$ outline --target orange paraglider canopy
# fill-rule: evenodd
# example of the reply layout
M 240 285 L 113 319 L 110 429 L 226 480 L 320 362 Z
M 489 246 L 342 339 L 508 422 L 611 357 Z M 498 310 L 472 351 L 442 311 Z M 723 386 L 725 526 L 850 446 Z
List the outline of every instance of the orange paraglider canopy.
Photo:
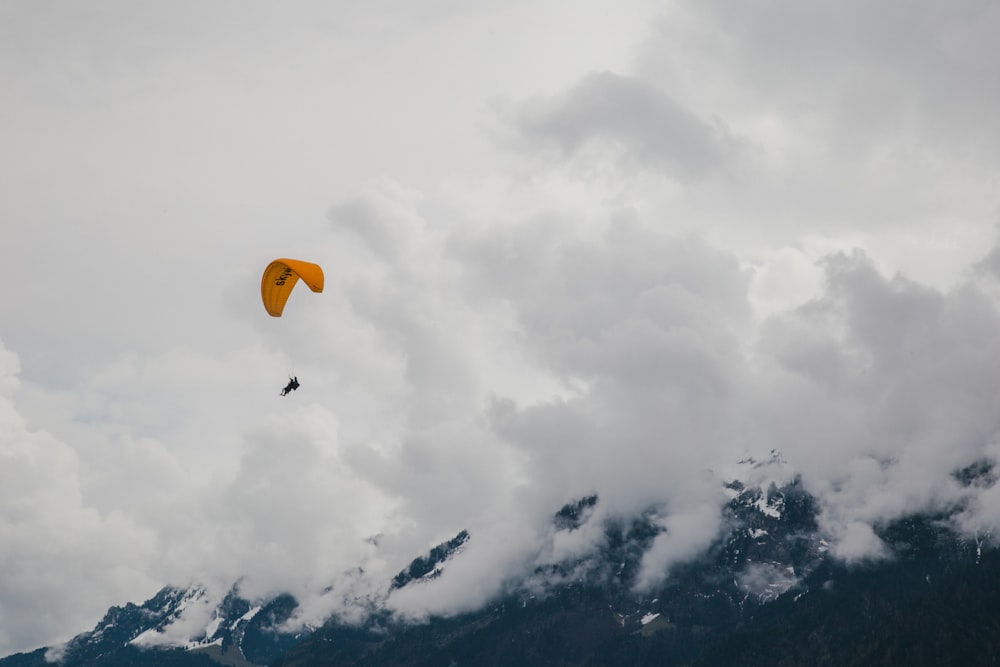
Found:
M 281 258 L 273 261 L 267 266 L 262 277 L 261 286 L 261 294 L 263 305 L 271 316 L 280 317 L 291 292 L 300 278 L 313 292 L 322 292 L 324 284 L 324 275 L 321 267 L 313 263 L 293 259 Z

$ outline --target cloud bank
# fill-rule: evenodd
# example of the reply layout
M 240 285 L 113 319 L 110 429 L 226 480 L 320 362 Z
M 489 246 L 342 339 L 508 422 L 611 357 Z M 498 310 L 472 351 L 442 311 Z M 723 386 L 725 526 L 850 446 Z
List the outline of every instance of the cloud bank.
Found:
M 725 469 L 745 455 L 780 450 L 821 504 L 821 523 L 837 555 L 852 561 L 882 555 L 872 525 L 912 512 L 962 507 L 960 528 L 981 533 L 995 530 L 994 486 L 962 486 L 954 472 L 995 457 L 1000 419 L 1000 312 L 994 299 L 972 279 L 945 292 L 879 271 L 865 253 L 833 254 L 823 261 L 824 288 L 815 298 L 762 320 L 754 318 L 748 295 L 752 278 L 733 254 L 700 240 L 668 235 L 638 218 L 612 216 L 582 228 L 555 217 L 534 217 L 516 226 L 443 229 L 420 217 L 405 191 L 377 189 L 369 203 L 402 196 L 376 217 L 367 208 L 335 207 L 333 234 L 373 239 L 357 226 L 379 223 L 385 244 L 340 270 L 345 309 L 324 315 L 368 342 L 378 377 L 379 392 L 364 387 L 370 367 L 361 359 L 333 382 L 367 402 L 373 420 L 367 429 L 341 427 L 366 413 L 310 402 L 235 428 L 243 434 L 228 466 L 215 462 L 199 483 L 180 482 L 189 454 L 167 450 L 153 438 L 83 452 L 43 431 L 29 429 L 11 402 L 20 391 L 15 354 L 4 349 L 4 532 L 6 541 L 4 613 L 9 642 L 42 634 L 34 619 L 48 613 L 68 586 L 80 592 L 85 579 L 96 603 L 61 621 L 88 627 L 110 590 L 124 597 L 159 580 L 208 582 L 220 597 L 235 580 L 249 597 L 290 591 L 305 602 L 302 623 L 334 613 L 356 616 L 358 596 L 385 594 L 385 585 L 411 558 L 463 528 L 473 534 L 468 546 L 437 581 L 391 595 L 390 606 L 413 618 L 474 608 L 562 553 L 584 554 L 602 544 L 600 532 L 578 534 L 572 547 L 552 528 L 551 514 L 563 504 L 596 492 L 603 519 L 655 509 L 664 530 L 644 560 L 640 585 L 654 585 L 667 577 L 673 564 L 694 558 L 718 535 Z M 117 383 L 141 389 L 137 379 L 124 376 Z M 127 492 L 131 474 L 143 486 Z M 70 553 L 77 570 L 62 567 Z

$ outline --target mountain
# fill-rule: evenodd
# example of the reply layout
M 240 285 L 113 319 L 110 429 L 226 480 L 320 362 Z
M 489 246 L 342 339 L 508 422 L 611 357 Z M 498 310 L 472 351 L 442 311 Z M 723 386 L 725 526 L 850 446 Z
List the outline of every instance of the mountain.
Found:
M 654 508 L 635 516 L 597 519 L 600 496 L 590 495 L 567 504 L 553 513 L 553 530 L 571 532 L 601 520 L 602 546 L 589 556 L 544 566 L 481 610 L 413 625 L 404 622 L 373 601 L 372 613 L 358 626 L 331 619 L 320 627 L 293 634 L 282 629 L 299 604 L 289 594 L 257 602 L 240 598 L 237 585 L 217 604 L 200 587 L 164 589 L 143 604 L 112 608 L 92 631 L 80 634 L 60 650 L 47 652 L 66 666 L 169 665 L 185 666 L 464 665 L 767 665 L 987 664 L 1000 649 L 1000 553 L 952 533 L 944 516 L 914 516 L 875 527 L 894 557 L 882 562 L 848 566 L 830 557 L 818 528 L 816 502 L 775 452 L 768 460 L 741 462 L 739 478 L 725 485 L 730 499 L 723 509 L 723 532 L 702 557 L 672 569 L 670 577 L 652 593 L 635 593 L 642 559 L 663 529 Z M 448 568 L 475 536 L 464 530 L 416 560 L 386 584 L 389 591 L 425 585 Z M 47 663 L 45 649 L 0 659 L 0 667 L 33 667 Z M 993 466 L 985 465 L 955 473 L 963 484 L 993 483 Z M 199 605 L 204 624 L 175 638 L 176 621 Z
M 112 607 L 92 631 L 77 635 L 64 647 L 48 651 L 44 650 L 0 660 L 2 667 L 16 667 L 51 664 L 47 660 L 57 660 L 65 665 L 199 665 L 216 666 L 221 663 L 235 667 L 269 663 L 298 641 L 302 636 L 283 632 L 279 628 L 295 609 L 298 603 L 289 595 L 280 595 L 262 604 L 253 605 L 232 591 L 210 613 L 210 621 L 179 645 L 162 643 L 162 633 L 190 607 L 209 602 L 204 588 L 196 586 L 186 589 L 166 587 L 141 605 L 129 603 L 122 607 Z
M 394 624 L 389 619 L 367 628 L 350 628 L 331 620 L 273 664 L 291 667 L 310 665 L 617 665 L 683 665 L 695 660 L 703 649 L 723 637 L 754 611 L 779 598 L 825 561 L 826 544 L 817 534 L 815 502 L 796 478 L 785 484 L 749 485 L 735 480 L 727 485 L 731 498 L 724 510 L 725 532 L 702 559 L 677 568 L 666 584 L 653 594 L 639 595 L 632 591 L 642 558 L 662 530 L 652 511 L 627 519 L 616 519 L 605 522 L 603 547 L 594 555 L 579 561 L 559 563 L 535 574 L 535 579 L 565 581 L 542 594 L 534 587 L 517 588 L 479 612 L 409 626 Z M 595 494 L 566 505 L 553 515 L 554 526 L 560 530 L 575 531 L 591 520 L 599 498 Z M 746 466 L 757 469 L 778 464 L 777 460 L 758 462 L 747 460 Z M 352 647 L 332 654 L 329 647 Z M 404 585 L 421 585 L 412 578 Z

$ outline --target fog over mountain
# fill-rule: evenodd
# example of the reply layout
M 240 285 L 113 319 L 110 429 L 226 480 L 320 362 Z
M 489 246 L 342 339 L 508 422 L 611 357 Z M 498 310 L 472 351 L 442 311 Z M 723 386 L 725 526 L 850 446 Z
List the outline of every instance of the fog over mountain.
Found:
M 94 624 L 111 605 L 148 599 L 165 584 L 206 586 L 205 615 L 236 583 L 247 600 L 288 592 L 301 602 L 294 623 L 363 617 L 367 595 L 378 594 L 404 619 L 474 610 L 542 566 L 596 550 L 604 538 L 597 520 L 567 532 L 552 526 L 553 511 L 596 493 L 596 519 L 647 513 L 662 530 L 642 561 L 636 587 L 652 589 L 717 539 L 738 461 L 779 451 L 786 465 L 760 468 L 780 485 L 796 477 L 820 504 L 819 526 L 837 557 L 852 563 L 887 555 L 872 526 L 914 512 L 959 508 L 956 527 L 970 536 L 991 533 L 1000 520 L 996 485 L 962 484 L 955 471 L 1000 457 L 1000 250 L 996 246 L 1000 142 L 1000 48 L 994 39 L 1000 12 L 986 0 L 873 7 L 863 2 L 561 2 L 521 3 L 379 2 L 361 9 L 342 3 L 176 3 L 171 11 L 123 2 L 49 4 L 0 2 L 0 110 L 1 254 L 11 277 L 0 306 L 0 655 L 57 644 Z M 281 319 L 268 318 L 259 301 L 260 272 L 274 257 L 299 257 L 325 267 L 325 292 L 296 291 Z M 387 591 L 388 584 L 413 558 L 463 530 L 472 537 L 434 582 Z M 164 638 L 206 622 L 195 604 Z M 286 398 L 277 394 L 291 373 L 302 387 Z

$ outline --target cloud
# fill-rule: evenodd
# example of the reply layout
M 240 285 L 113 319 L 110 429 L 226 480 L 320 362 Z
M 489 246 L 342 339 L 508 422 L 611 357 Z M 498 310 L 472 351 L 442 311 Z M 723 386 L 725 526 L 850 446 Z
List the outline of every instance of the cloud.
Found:
M 849 542 L 844 552 L 852 557 L 876 548 L 861 527 L 921 509 L 959 507 L 965 495 L 952 473 L 979 460 L 994 460 L 990 448 L 998 425 L 995 407 L 1000 399 L 1000 387 L 990 371 L 1000 362 L 1000 322 L 996 304 L 972 283 L 945 293 L 933 290 L 902 277 L 885 278 L 863 254 L 832 256 L 826 265 L 827 287 L 824 297 L 768 322 L 759 345 L 790 377 L 774 386 L 786 412 L 772 415 L 777 443 L 802 472 L 808 489 L 820 496 L 827 528 Z
M 558 159 L 569 159 L 597 143 L 601 146 L 597 161 L 608 155 L 626 162 L 634 160 L 640 164 L 662 170 L 673 178 L 688 180 L 724 173 L 739 152 L 739 142 L 719 120 L 704 119 L 646 81 L 605 71 L 589 74 L 567 91 L 551 98 L 535 99 L 524 104 L 515 114 L 514 126 L 524 146 L 539 146 L 552 150 Z
M 353 571 L 362 566 L 374 580 L 391 577 L 396 571 L 387 571 L 375 548 L 379 534 L 391 530 L 400 510 L 400 499 L 369 481 L 351 466 L 342 444 L 335 415 L 319 406 L 306 406 L 249 432 L 234 476 L 223 485 L 206 492 L 199 504 L 205 511 L 201 548 L 193 551 L 182 544 L 171 545 L 167 558 L 172 560 L 175 576 L 202 571 L 215 580 L 233 585 L 238 571 L 240 593 L 253 600 L 288 592 L 310 607 L 321 606 L 328 616 L 340 601 Z M 327 595 L 332 584 L 334 596 Z
M 751 594 L 762 600 L 770 601 L 776 598 L 797 583 L 798 579 L 792 567 L 786 567 L 771 563 L 751 563 L 740 573 L 739 584 Z
M 887 6 L 874 9 L 862 2 L 830 3 L 781 1 L 758 7 L 721 0 L 705 3 L 679 2 L 659 20 L 645 47 L 641 69 L 646 75 L 671 85 L 697 108 L 711 99 L 725 118 L 730 111 L 778 114 L 795 124 L 789 130 L 810 128 L 829 149 L 864 158 L 882 150 L 887 143 L 915 151 L 971 151 L 980 158 L 987 158 L 986 151 L 1000 136 L 983 121 L 1000 103 L 1000 94 L 985 83 L 996 70 L 997 45 L 988 36 L 988 27 L 1000 20 L 996 7 L 987 0 L 970 0 L 944 8 L 933 2 L 917 2 L 905 7 Z
M 678 192 L 662 186 L 641 190 L 647 198 L 668 205 L 675 218 L 704 221 L 717 241 L 767 253 L 785 244 L 802 249 L 825 239 L 835 243 L 811 258 L 839 249 L 862 246 L 891 268 L 942 288 L 955 283 L 982 248 L 993 243 L 996 202 L 996 146 L 1000 135 L 985 119 L 1000 111 L 1000 96 L 987 81 L 996 74 L 997 46 L 981 30 L 999 20 L 996 9 L 989 1 L 973 0 L 944 8 L 930 1 L 873 10 L 863 3 L 777 2 L 762 6 L 720 2 L 675 2 L 654 22 L 630 76 L 675 97 L 696 116 L 716 118 L 747 146 L 742 169 L 730 171 L 725 182 L 704 181 Z
M 30 429 L 15 408 L 8 394 L 0 397 L 0 539 L 5 545 L 0 561 L 0 646 L 22 649 L 36 648 L 56 638 L 68 640 L 72 628 L 86 627 L 105 612 L 110 600 L 155 585 L 146 568 L 155 550 L 155 532 L 137 524 L 123 511 L 99 512 L 83 503 L 80 485 L 80 458 L 77 452 L 45 431 Z M 16 357 L 0 343 L 0 359 L 5 360 L 0 387 L 16 386 Z M 75 603 L 64 604 L 68 596 Z
M 492 333 L 512 336 L 509 347 L 528 359 L 529 374 L 548 374 L 555 382 L 555 397 L 523 398 L 515 390 L 495 397 L 485 408 L 489 422 L 459 427 L 464 449 L 483 441 L 506 459 L 520 496 L 490 495 L 506 518 L 474 531 L 468 551 L 455 559 L 456 574 L 394 596 L 398 608 L 412 615 L 467 609 L 502 589 L 504 582 L 559 553 L 584 553 L 600 546 L 600 532 L 578 533 L 572 546 L 530 526 L 542 525 L 562 503 L 597 492 L 606 517 L 660 506 L 666 528 L 644 563 L 644 586 L 662 580 L 673 564 L 696 556 L 716 535 L 722 501 L 719 471 L 745 452 L 785 451 L 821 504 L 823 528 L 836 543 L 835 553 L 850 560 L 883 555 L 872 526 L 908 512 L 952 507 L 966 499 L 951 473 L 985 455 L 997 388 L 988 371 L 995 362 L 998 323 L 995 304 L 972 282 L 945 293 L 900 276 L 886 278 L 864 253 L 830 255 L 822 264 L 825 281 L 817 298 L 755 324 L 749 294 L 751 280 L 734 256 L 698 240 L 673 237 L 640 220 L 610 217 L 604 224 L 575 224 L 556 216 L 540 216 L 512 225 L 429 233 L 460 284 L 437 285 L 434 295 L 471 304 L 494 317 Z M 527 525 L 503 536 L 507 547 L 499 564 L 470 545 L 492 542 L 513 515 Z M 439 459 L 454 468 L 450 444 L 411 452 L 423 453 L 418 471 Z M 462 527 L 477 525 L 473 515 L 483 507 L 475 497 Z M 464 601 L 454 592 L 476 580 L 476 594 Z M 422 350 L 407 345 L 405 357 L 412 361 Z M 408 448 L 429 445 L 423 438 L 408 440 Z
M 667 579 L 674 565 L 695 559 L 704 553 L 718 537 L 721 523 L 720 503 L 716 498 L 715 502 L 707 502 L 670 509 L 669 513 L 659 521 L 664 531 L 656 536 L 648 552 L 644 555 L 635 586 L 638 591 L 650 590 Z
M 365 599 L 386 597 L 386 583 L 414 557 L 465 528 L 473 537 L 438 579 L 391 593 L 389 605 L 412 619 L 473 609 L 563 556 L 581 558 L 604 544 L 599 522 L 653 511 L 663 530 L 642 562 L 640 588 L 663 582 L 675 564 L 697 557 L 719 533 L 725 471 L 746 454 L 780 450 L 820 502 L 821 522 L 837 556 L 853 561 L 885 555 L 873 529 L 886 520 L 918 510 L 965 507 L 961 526 L 987 530 L 992 487 L 964 488 L 951 473 L 991 456 L 1000 386 L 990 371 L 1000 360 L 1000 314 L 991 298 L 972 281 L 945 292 L 898 275 L 887 278 L 863 252 L 833 254 L 821 263 L 825 280 L 814 299 L 760 319 L 751 306 L 752 277 L 735 254 L 696 237 L 672 235 L 641 216 L 612 212 L 580 222 L 538 213 L 504 225 L 469 226 L 422 216 L 422 196 L 384 181 L 333 209 L 333 237 L 369 249 L 343 257 L 329 308 L 314 312 L 315 295 L 306 294 L 286 328 L 300 318 L 324 336 L 292 336 L 315 371 L 301 374 L 310 397 L 249 413 L 274 395 L 209 406 L 183 398 L 193 384 L 211 386 L 270 357 L 254 343 L 210 360 L 178 347 L 158 357 L 125 356 L 94 374 L 81 397 L 65 406 L 65 432 L 80 438 L 73 448 L 27 429 L 9 404 L 17 442 L 7 445 L 27 480 L 26 453 L 45 445 L 55 454 L 35 488 L 9 485 L 10 505 L 35 507 L 29 526 L 51 514 L 74 523 L 80 543 L 120 543 L 129 560 L 115 564 L 177 583 L 201 582 L 220 595 L 234 582 L 252 599 L 288 590 L 304 603 L 296 622 L 316 622 L 331 614 L 358 619 Z M 591 493 L 600 496 L 599 511 L 570 539 L 552 526 L 554 510 Z M 182 429 L 150 407 L 171 400 L 187 417 Z M 38 391 L 7 379 L 4 385 L 18 397 Z M 46 488 L 61 489 L 44 504 L 30 504 Z M 119 500 L 129 487 L 138 499 L 125 509 Z M 265 374 L 255 369 L 246 381 L 267 386 Z M 91 567 L 107 568 L 109 557 L 94 553 Z M 17 358 L 5 353 L 10 376 Z M 261 341 L 275 334 L 261 327 Z

